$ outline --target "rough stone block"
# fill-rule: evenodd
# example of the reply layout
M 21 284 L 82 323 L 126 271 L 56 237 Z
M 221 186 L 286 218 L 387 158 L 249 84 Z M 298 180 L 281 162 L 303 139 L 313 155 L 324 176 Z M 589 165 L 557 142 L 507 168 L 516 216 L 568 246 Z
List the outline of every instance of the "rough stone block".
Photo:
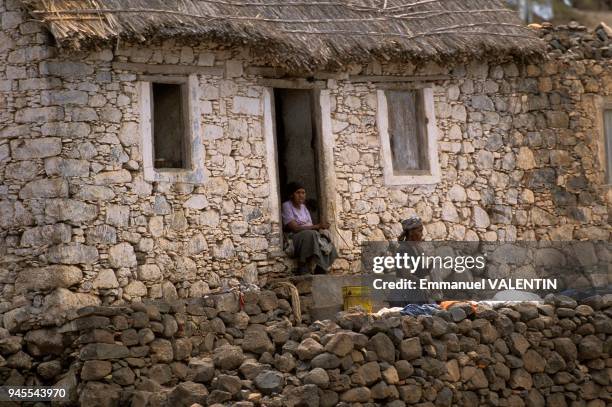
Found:
M 4 228 L 27 226 L 33 224 L 33 218 L 31 213 L 25 208 L 21 202 L 17 201 L 13 202 L 8 200 L 0 200 L 0 226 Z
M 545 112 L 548 125 L 553 128 L 569 128 L 569 116 L 566 112 L 556 111 L 549 111 Z
M 0 163 L 3 163 L 9 160 L 10 158 L 10 152 L 9 145 L 5 144 L 4 145 L 0 145 Z
M 71 159 L 67 159 L 56 157 L 52 157 L 45 160 L 45 171 L 48 176 L 75 177 L 89 177 L 89 162 L 84 160 Z
M 73 244 L 64 244 L 50 247 L 47 255 L 49 262 L 59 264 L 92 264 L 98 260 L 99 256 L 98 250 L 94 247 L 85 245 L 78 243 Z
M 27 181 L 31 180 L 36 177 L 39 171 L 39 166 L 36 162 L 30 161 L 22 161 L 9 164 L 5 167 L 5 177 L 8 179 L 14 179 L 23 181 Z M 3 145 L 7 152 L 5 157 L 9 157 L 11 155 L 8 151 L 8 145 Z
M 81 78 L 93 74 L 94 70 L 93 66 L 85 63 L 73 61 L 53 61 L 51 62 L 44 62 L 40 64 L 40 68 L 41 74 L 46 74 L 54 76 L 63 77 L 74 79 Z
M 108 205 L 107 208 L 106 219 L 106 223 L 114 226 L 121 227 L 127 227 L 129 223 L 130 210 L 129 206 L 117 205 Z
M 109 253 L 109 262 L 111 267 L 115 268 L 128 267 L 133 267 L 137 265 L 137 262 L 133 247 L 132 245 L 126 242 L 122 242 L 110 248 Z
M 260 99 L 256 98 L 238 96 L 233 97 L 233 105 L 232 112 L 236 114 L 256 115 L 257 116 L 261 115 L 262 111 Z
M 138 125 L 138 123 L 134 122 L 126 122 L 122 124 L 119 134 L 119 139 L 122 145 L 127 146 L 138 145 L 140 140 L 140 135 Z
M 106 376 L 110 374 L 112 370 L 111 362 L 107 361 L 95 360 L 87 360 L 83 365 L 80 376 L 83 381 L 93 381 L 102 379 Z
M 46 91 L 41 93 L 41 101 L 43 105 L 86 105 L 88 101 L 88 95 L 86 92 L 74 90 L 68 90 L 64 91 Z
M 39 268 L 31 268 L 22 270 L 18 275 L 15 284 L 15 291 L 19 293 L 27 291 L 46 291 L 60 287 L 64 288 L 68 288 L 81 282 L 83 275 L 80 269 L 74 266 L 56 265 Z
M 16 123 L 43 123 L 61 120 L 64 118 L 64 110 L 60 107 L 43 107 L 41 108 L 25 108 L 20 110 L 16 112 L 15 119 Z
M 2 19 L 1 21 L 2 25 L 2 29 L 6 30 L 10 30 L 18 28 L 23 21 L 23 13 L 19 11 L 9 11 L 2 13 Z
M 97 296 L 90 294 L 73 292 L 65 288 L 57 288 L 49 295 L 45 297 L 43 305 L 43 311 L 53 314 L 69 310 L 74 311 L 87 306 L 100 305 L 100 300 Z
M 32 181 L 25 185 L 20 191 L 19 196 L 21 199 L 44 198 L 53 198 L 68 197 L 69 191 L 68 182 L 62 178 L 56 178 L 54 179 L 44 179 Z
M 46 201 L 45 212 L 46 215 L 54 218 L 59 221 L 69 221 L 75 223 L 87 222 L 95 219 L 98 215 L 98 210 L 97 206 L 70 199 L 53 199 Z
M 114 198 L 115 194 L 111 188 L 103 186 L 83 185 L 76 194 L 75 198 L 82 200 L 91 201 L 102 201 L 106 202 Z
M 21 239 L 21 246 L 29 247 L 30 246 L 39 246 L 53 244 L 68 243 L 71 241 L 72 229 L 68 224 L 58 223 L 60 224 L 48 225 L 27 229 L 23 233 Z
M 12 140 L 10 143 L 12 157 L 16 160 L 28 160 L 55 156 L 61 154 L 62 146 L 61 139 L 57 138 L 36 138 L 38 139 L 26 140 Z
M 119 284 L 114 272 L 112 269 L 102 269 L 98 274 L 94 280 L 92 284 L 93 288 L 98 289 L 111 289 L 118 288 Z
M 91 360 L 97 360 L 120 359 L 125 358 L 129 356 L 129 351 L 127 347 L 123 345 L 100 343 L 92 343 L 84 346 L 79 353 L 79 358 L 84 361 Z
M 108 225 L 100 225 L 92 228 L 87 231 L 86 236 L 86 242 L 91 245 L 102 244 L 115 244 L 117 239 L 116 229 Z
M 145 281 L 158 281 L 162 279 L 162 273 L 159 267 L 155 264 L 146 264 L 138 267 L 138 279 Z
M 211 140 L 215 140 L 223 138 L 224 132 L 223 133 L 223 128 L 221 126 L 211 125 L 208 125 L 204 126 L 204 135 L 205 139 Z
M 128 285 L 124 287 L 124 293 L 130 297 L 143 297 L 147 295 L 147 289 L 143 282 L 137 281 L 133 281 L 128 284 Z
M 118 170 L 116 171 L 110 171 L 104 172 L 97 174 L 94 178 L 94 183 L 97 185 L 124 184 L 132 181 L 132 177 L 129 171 L 125 170 Z

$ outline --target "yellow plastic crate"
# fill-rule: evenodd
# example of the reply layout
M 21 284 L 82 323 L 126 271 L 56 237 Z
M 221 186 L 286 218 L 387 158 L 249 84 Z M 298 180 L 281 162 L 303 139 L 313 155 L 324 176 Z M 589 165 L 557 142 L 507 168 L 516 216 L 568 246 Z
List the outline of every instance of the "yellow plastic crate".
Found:
M 368 312 L 372 313 L 372 302 L 370 296 L 370 287 L 366 286 L 346 286 L 342 288 L 343 300 L 343 307 L 345 311 L 352 307 L 360 306 Z

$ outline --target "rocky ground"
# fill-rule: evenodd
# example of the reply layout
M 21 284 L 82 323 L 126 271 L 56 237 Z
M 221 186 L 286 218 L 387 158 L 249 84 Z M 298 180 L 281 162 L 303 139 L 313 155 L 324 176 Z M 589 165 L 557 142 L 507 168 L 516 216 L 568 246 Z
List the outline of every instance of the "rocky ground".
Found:
M 287 293 L 281 290 L 231 293 L 172 303 L 139 303 L 126 307 L 84 307 L 60 327 L 34 327 L 25 322 L 13 326 L 12 331 L 0 329 L 0 382 L 4 385 L 55 385 L 68 388 L 72 404 L 92 406 L 184 406 L 199 405 L 332 406 L 339 405 L 440 406 L 604 406 L 612 404 L 612 295 L 592 297 L 580 304 L 570 298 L 548 296 L 543 304 L 518 304 L 493 310 L 460 306 L 425 317 L 390 315 L 380 318 L 357 311 L 340 313 L 336 321 L 318 321 L 307 325 L 297 322 Z

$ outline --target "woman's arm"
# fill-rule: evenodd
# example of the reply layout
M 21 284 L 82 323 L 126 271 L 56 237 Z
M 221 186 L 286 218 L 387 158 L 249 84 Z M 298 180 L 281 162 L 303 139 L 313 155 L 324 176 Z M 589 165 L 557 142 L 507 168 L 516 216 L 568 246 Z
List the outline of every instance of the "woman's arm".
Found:
M 307 230 L 317 230 L 321 229 L 321 225 L 320 224 L 312 225 L 298 225 L 298 224 L 295 220 L 291 220 L 285 227 L 290 231 L 296 233 L 300 231 Z

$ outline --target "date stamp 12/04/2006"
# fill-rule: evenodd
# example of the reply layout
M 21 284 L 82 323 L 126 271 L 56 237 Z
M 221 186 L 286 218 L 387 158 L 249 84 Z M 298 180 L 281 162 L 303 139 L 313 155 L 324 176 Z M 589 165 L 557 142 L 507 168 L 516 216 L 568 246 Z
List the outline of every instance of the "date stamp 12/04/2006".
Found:
M 69 397 L 67 390 L 63 388 L 54 387 L 32 386 L 0 386 L 0 402 L 5 401 L 16 401 L 20 402 L 31 401 L 67 401 Z

